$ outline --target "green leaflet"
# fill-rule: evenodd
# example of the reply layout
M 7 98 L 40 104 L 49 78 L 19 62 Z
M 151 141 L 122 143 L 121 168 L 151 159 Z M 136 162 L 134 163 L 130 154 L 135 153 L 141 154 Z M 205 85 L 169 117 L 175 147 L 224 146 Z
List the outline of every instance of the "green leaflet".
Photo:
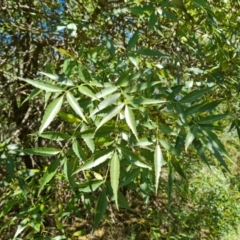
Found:
M 40 180 L 40 187 L 38 192 L 38 196 L 39 196 L 41 192 L 44 188 L 47 183 L 54 177 L 57 172 L 60 161 L 60 158 L 55 158 L 53 162 L 48 166 L 47 170 L 44 174 L 44 175 Z
M 112 58 L 113 57 L 115 56 L 115 48 L 112 41 L 111 40 L 107 38 L 106 41 L 106 47 L 109 52 Z
M 39 73 L 44 75 L 53 80 L 58 82 L 62 85 L 70 86 L 74 86 L 74 83 L 70 80 L 63 76 L 60 76 L 48 73 L 43 72 L 39 72 Z
M 166 54 L 156 50 L 146 49 L 140 49 L 136 51 L 135 52 L 135 53 L 146 56 L 150 56 L 163 57 L 168 57 L 171 55 Z
M 66 133 L 58 132 L 57 132 L 48 131 L 43 133 L 37 136 L 40 137 L 41 137 L 45 139 L 49 139 L 55 141 L 63 141 L 68 139 L 72 137 L 70 135 Z
M 107 204 L 106 189 L 104 188 L 101 193 L 98 199 L 97 204 L 95 210 L 94 225 L 93 230 L 95 230 L 99 224 L 103 217 L 105 213 L 107 208 Z
M 141 168 L 146 168 L 151 169 L 151 167 L 145 163 L 145 161 L 137 154 L 126 148 L 121 146 L 121 147 L 118 148 L 118 150 L 122 156 L 124 156 L 128 161 L 137 166 Z
M 216 108 L 223 100 L 221 98 L 220 100 L 214 101 L 211 102 L 203 105 L 199 110 L 199 112 L 210 112 Z
M 222 119 L 227 117 L 228 116 L 230 115 L 228 114 L 220 114 L 216 115 L 212 115 L 205 117 L 204 117 L 197 121 L 197 123 L 202 124 L 207 124 L 212 123 L 216 121 L 218 121 Z
M 150 31 L 153 29 L 158 19 L 157 15 L 153 12 L 150 16 L 149 23 L 148 27 Z
M 161 149 L 159 144 L 157 144 L 155 149 L 154 156 L 154 161 L 155 177 L 155 192 L 157 195 L 159 181 L 162 165 L 163 161 L 163 157 Z
M 202 129 L 202 131 L 204 134 L 209 140 L 217 149 L 218 150 L 226 157 L 229 159 L 230 159 L 230 157 L 224 146 L 219 139 L 216 134 L 211 131 L 206 129 Z
M 139 35 L 138 31 L 136 31 L 131 37 L 128 43 L 127 50 L 129 51 L 133 48 L 134 48 L 137 43 Z
M 136 123 L 134 114 L 132 110 L 126 105 L 125 108 L 125 118 L 127 123 L 129 127 L 132 131 L 136 138 L 137 140 L 138 138 L 138 134 L 136 128 Z
M 201 141 L 195 138 L 193 142 L 193 144 L 199 155 L 203 161 L 209 168 L 210 170 L 210 166 L 208 161 L 204 153 L 203 145 L 202 145 Z
M 137 80 L 142 76 L 142 72 L 140 71 L 137 72 L 133 74 L 129 75 L 129 71 L 127 71 L 123 73 L 122 74 L 119 78 L 116 83 L 116 85 L 122 86 L 123 87 L 128 86 L 133 82 L 136 80 Z
M 45 111 L 44 115 L 42 119 L 40 128 L 39 129 L 39 134 L 40 134 L 46 129 L 56 116 L 59 111 L 61 108 L 63 101 L 63 96 L 60 97 L 52 101 L 47 107 Z
M 120 160 L 116 151 L 113 154 L 113 155 L 110 162 L 111 166 L 110 167 L 110 175 L 111 185 L 113 192 L 115 203 L 118 210 L 118 190 L 119 186 L 120 168 Z
M 87 193 L 95 191 L 104 183 L 105 183 L 105 180 L 88 180 L 90 181 L 86 181 L 79 184 L 77 184 L 76 189 L 77 187 L 78 191 Z
M 222 157 L 215 145 L 214 142 L 211 142 L 204 138 L 201 138 L 201 139 L 203 142 L 207 147 L 214 155 L 216 158 L 225 169 L 229 172 L 230 172 L 227 165 L 225 161 Z
M 147 99 L 139 98 L 135 98 L 129 101 L 129 102 L 134 104 L 141 105 L 158 105 L 163 104 L 169 102 L 167 101 L 155 99 Z
M 97 166 L 106 161 L 112 155 L 113 151 L 113 149 L 106 149 L 108 150 L 103 150 L 96 153 L 88 160 L 76 170 L 73 174 L 75 174 L 81 171 L 87 170 Z
M 124 106 L 124 103 L 121 103 L 121 104 L 117 106 L 104 116 L 100 123 L 98 125 L 95 131 L 96 131 L 103 125 L 115 116 L 121 111 Z
M 122 187 L 128 184 L 134 180 L 140 173 L 140 169 L 138 168 L 133 169 L 132 171 L 128 172 L 127 171 L 123 178 L 119 186 Z
M 43 147 L 41 148 L 37 148 L 25 149 L 21 151 L 25 154 L 32 155 L 45 156 L 47 157 L 52 156 L 58 154 L 61 150 L 54 148 L 47 148 Z
M 200 90 L 195 90 L 189 93 L 183 97 L 180 101 L 182 103 L 190 103 L 194 101 L 195 101 L 208 92 L 214 88 L 210 87 L 208 88 L 207 88 Z
M 80 146 L 77 141 L 78 140 L 74 140 L 72 147 L 72 148 L 74 152 L 78 158 L 85 162 L 87 158 L 86 154 Z
M 73 163 L 72 165 L 66 157 L 64 160 L 64 167 L 63 169 L 65 176 L 69 183 L 73 191 L 75 188 L 75 181 L 73 175 Z
M 118 89 L 119 88 L 115 86 L 112 86 L 105 88 L 101 90 L 101 91 L 96 94 L 97 99 L 98 98 L 101 98 L 106 96 L 112 93 L 117 91 Z
M 104 109 L 114 103 L 118 100 L 121 94 L 119 93 L 117 93 L 109 96 L 101 102 L 99 104 L 93 111 L 90 116 L 90 117 L 94 115 L 100 111 Z
M 195 138 L 197 133 L 197 127 L 194 126 L 190 128 L 187 134 L 185 141 L 185 150 L 187 153 L 187 150 L 189 146 Z
M 161 144 L 167 151 L 176 156 L 180 155 L 179 154 L 176 148 L 175 148 L 171 145 L 169 144 L 167 140 L 163 140 L 161 139 L 159 140 Z
M 81 86 L 78 87 L 79 92 L 80 92 L 86 96 L 87 96 L 94 100 L 98 99 L 96 96 L 89 87 L 81 85 Z
M 150 82 L 140 83 L 133 86 L 131 86 L 125 89 L 124 92 L 125 93 L 129 93 L 138 92 L 152 87 L 161 83 L 162 82 L 156 81 L 152 82 Z
M 70 105 L 75 112 L 86 122 L 87 122 L 87 121 L 82 111 L 82 110 L 79 105 L 77 101 L 74 97 L 70 92 L 67 92 L 66 97 L 67 95 L 67 99 Z
M 36 96 L 42 92 L 42 89 L 36 89 L 32 90 L 31 94 L 27 96 L 27 98 L 20 104 L 22 105 L 27 101 L 34 98 Z
M 50 92 L 63 92 L 64 90 L 64 89 L 60 87 L 46 82 L 33 80 L 29 79 L 27 79 L 19 77 L 19 79 L 28 83 L 35 87 L 40 89 L 43 90 Z

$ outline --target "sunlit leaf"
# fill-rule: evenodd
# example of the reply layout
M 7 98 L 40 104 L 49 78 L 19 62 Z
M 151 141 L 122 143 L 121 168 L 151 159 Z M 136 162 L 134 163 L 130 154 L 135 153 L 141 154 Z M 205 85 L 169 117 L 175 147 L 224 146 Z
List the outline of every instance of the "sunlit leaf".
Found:
M 159 181 L 162 165 L 163 161 L 163 157 L 161 149 L 159 144 L 157 144 L 155 149 L 154 156 L 154 161 L 155 177 L 155 192 L 157 195 Z
M 59 111 L 61 108 L 63 101 L 63 96 L 61 97 L 56 99 L 51 102 L 47 107 L 45 111 L 44 115 L 42 119 L 40 128 L 39 129 L 39 134 L 40 134 L 46 129 L 56 116 Z
M 93 93 L 91 89 L 86 86 L 81 85 L 81 86 L 78 87 L 78 90 L 83 94 L 93 99 L 97 99 L 96 95 Z
M 187 134 L 185 141 L 185 149 L 186 153 L 189 146 L 192 142 L 194 139 L 196 135 L 197 130 L 198 129 L 194 126 L 190 128 Z
M 109 159 L 113 152 L 113 149 L 109 149 L 107 150 L 103 150 L 99 152 L 96 153 L 82 165 L 73 173 L 75 174 L 79 172 L 79 171 L 83 171 L 89 169 L 90 169 L 99 165 L 104 162 L 108 159 Z
M 67 95 L 67 99 L 70 105 L 77 114 L 86 122 L 87 122 L 87 121 L 84 115 L 82 110 L 79 105 L 77 101 L 74 97 L 70 92 L 67 92 L 66 97 Z
M 118 114 L 122 109 L 124 107 L 124 103 L 121 103 L 121 104 L 117 106 L 111 111 L 105 115 L 98 125 L 96 129 L 96 131 L 103 125 Z
M 119 93 L 111 95 L 105 99 L 101 102 L 99 104 L 93 111 L 90 116 L 90 117 L 97 113 L 98 112 L 104 109 L 112 104 L 114 104 L 119 98 L 121 94 Z
M 40 89 L 43 90 L 50 92 L 63 92 L 64 90 L 64 89 L 60 87 L 43 81 L 39 81 L 35 80 L 27 79 L 19 77 L 19 79 L 28 83 L 35 87 Z
M 129 127 L 132 131 L 136 138 L 138 139 L 138 134 L 136 128 L 136 123 L 134 114 L 132 110 L 126 105 L 125 108 L 125 118 L 127 123 Z
M 113 154 L 110 164 L 110 180 L 113 191 L 113 194 L 115 202 L 117 208 L 118 210 L 118 191 L 119 185 L 120 167 L 120 160 L 116 151 Z
M 58 154 L 61 150 L 54 148 L 38 147 L 40 148 L 35 148 L 20 150 L 25 154 L 31 155 L 46 156 L 52 156 Z

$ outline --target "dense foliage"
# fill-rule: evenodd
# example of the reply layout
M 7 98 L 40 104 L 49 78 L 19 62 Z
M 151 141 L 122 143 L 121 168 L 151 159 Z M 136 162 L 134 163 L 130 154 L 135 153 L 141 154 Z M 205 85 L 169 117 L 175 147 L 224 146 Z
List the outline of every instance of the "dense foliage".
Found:
M 105 232 L 115 226 L 122 234 L 122 239 L 129 237 L 139 239 L 217 239 L 238 226 L 240 209 L 237 205 L 239 193 L 236 179 L 238 175 L 236 150 L 239 146 L 230 148 L 225 142 L 228 130 L 234 133 L 234 145 L 240 135 L 239 104 L 239 6 L 238 1 L 209 1 L 199 0 L 185 1 L 183 6 L 173 1 L 74 1 L 16 1 L 6 0 L 0 7 L 0 80 L 1 96 L 0 105 L 2 112 L 0 119 L 1 186 L 0 195 L 0 233 L 8 239 L 77 239 L 90 233 L 101 236 L 117 238 L 109 233 L 99 233 L 100 225 Z M 123 219 L 125 226 L 117 223 L 119 219 Z

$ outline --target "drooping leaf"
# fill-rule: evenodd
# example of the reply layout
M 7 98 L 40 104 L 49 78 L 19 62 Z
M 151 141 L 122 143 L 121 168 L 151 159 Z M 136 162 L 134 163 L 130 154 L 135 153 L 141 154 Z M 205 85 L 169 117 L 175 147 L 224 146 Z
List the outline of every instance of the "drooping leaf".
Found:
M 120 167 L 120 160 L 116 151 L 113 154 L 110 164 L 111 164 L 110 169 L 110 180 L 114 198 L 117 209 L 118 209 L 118 193 L 119 185 Z
M 172 158 L 171 161 L 172 166 L 180 176 L 186 180 L 187 180 L 187 179 L 182 168 L 180 164 L 176 159 Z
M 60 87 L 43 81 L 39 81 L 35 80 L 27 79 L 19 77 L 20 80 L 24 81 L 37 88 L 43 90 L 50 92 L 63 92 L 64 90 L 64 89 Z
M 108 121 L 114 117 L 121 111 L 124 106 L 124 103 L 121 103 L 104 116 L 98 125 L 96 129 L 96 131 L 103 125 L 108 122 Z
M 204 151 L 203 146 L 200 140 L 199 140 L 195 138 L 193 142 L 193 144 L 199 155 L 203 161 L 209 168 L 210 170 L 210 165 L 207 158 L 206 157 Z
M 84 115 L 82 110 L 74 96 L 69 92 L 67 92 L 66 97 L 67 95 L 67 99 L 70 105 L 75 112 L 86 122 L 87 122 L 87 121 Z
M 45 111 L 44 115 L 42 119 L 40 128 L 39 129 L 39 134 L 40 134 L 46 129 L 56 116 L 59 111 L 61 108 L 63 101 L 63 96 L 60 97 L 52 101 L 47 107 Z
M 132 110 L 130 110 L 132 109 L 127 106 L 129 105 L 126 105 L 125 108 L 125 118 L 127 123 L 129 127 L 132 131 L 136 138 L 138 139 L 138 135 L 136 127 L 136 123 L 134 114 Z
M 217 149 L 219 151 L 226 157 L 229 159 L 230 159 L 230 157 L 223 144 L 219 139 L 217 135 L 213 132 L 209 130 L 205 129 L 204 128 L 202 132 L 204 133 L 204 134 L 209 140 L 209 141 L 213 143 L 213 144 Z
M 229 172 L 230 172 L 226 162 L 225 161 L 219 152 L 214 143 L 215 142 L 211 142 L 204 138 L 201 138 L 201 139 L 205 145 L 213 154 L 222 166 Z
M 44 175 L 40 180 L 40 187 L 38 192 L 38 196 L 39 196 L 41 192 L 44 188 L 47 183 L 54 177 L 57 172 L 59 166 L 60 160 L 60 158 L 55 158 L 52 163 L 48 166 L 47 170 L 44 174 Z
M 94 223 L 94 227 L 93 229 L 95 230 L 99 224 L 103 217 L 105 213 L 107 208 L 107 204 L 106 189 L 104 188 L 101 193 L 98 199 L 95 211 Z
M 154 161 L 155 177 L 155 192 L 157 195 L 159 181 L 162 165 L 163 161 L 163 157 L 161 149 L 159 144 L 157 144 L 155 149 L 154 156 Z

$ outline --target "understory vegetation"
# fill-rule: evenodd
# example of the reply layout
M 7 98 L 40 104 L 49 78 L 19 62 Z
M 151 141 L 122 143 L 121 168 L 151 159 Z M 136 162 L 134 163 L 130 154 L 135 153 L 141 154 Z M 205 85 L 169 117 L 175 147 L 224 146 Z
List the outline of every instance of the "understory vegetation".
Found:
M 240 159 L 239 66 L 240 62 L 239 49 L 240 1 L 188 0 L 184 1 L 150 0 L 115 0 L 111 1 L 93 0 L 44 0 L 40 2 L 33 0 L 4 0 L 0 7 L 0 219 L 0 239 L 7 240 L 33 239 L 46 240 L 75 239 L 154 240 L 163 239 L 182 240 L 195 239 L 238 239 L 240 219 Z

